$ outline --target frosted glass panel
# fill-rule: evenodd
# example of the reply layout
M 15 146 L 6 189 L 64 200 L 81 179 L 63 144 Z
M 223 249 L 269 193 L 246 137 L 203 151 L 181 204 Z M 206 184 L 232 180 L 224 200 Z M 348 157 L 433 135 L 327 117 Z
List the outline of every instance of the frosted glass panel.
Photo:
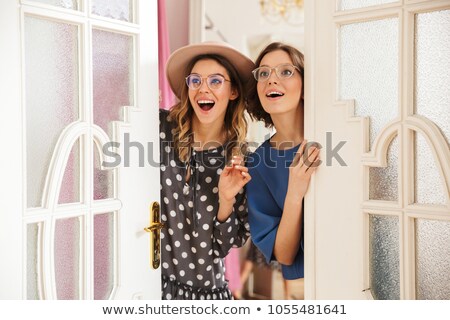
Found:
M 450 300 L 450 221 L 427 220 L 417 219 L 415 224 L 416 238 L 416 299 Z
M 106 131 L 112 139 L 111 121 L 122 120 L 121 112 L 123 106 L 133 105 L 133 38 L 130 36 L 93 29 L 93 83 L 94 105 L 94 122 Z
M 369 188 L 370 190 L 369 199 L 373 200 L 398 201 L 398 174 L 399 154 L 398 135 L 392 141 L 388 148 L 387 161 L 387 167 L 369 167 Z
M 68 159 L 64 175 L 61 186 L 59 198 L 59 204 L 67 203 L 80 202 L 80 144 L 78 140 L 74 145 Z
M 370 286 L 373 297 L 380 300 L 387 300 L 400 299 L 400 286 L 399 233 L 399 221 L 397 217 L 376 215 L 370 215 L 369 230 L 370 252 Z
M 27 227 L 27 282 L 27 300 L 39 300 L 38 285 L 38 273 L 37 269 L 38 261 L 38 246 L 39 242 L 38 235 L 39 228 L 38 224 L 28 224 Z
M 384 4 L 389 3 L 398 2 L 398 0 L 338 0 L 338 10 L 347 10 L 359 8 L 365 8 L 371 6 Z
M 398 19 L 394 18 L 346 25 L 342 26 L 338 34 L 338 98 L 342 100 L 355 99 L 355 112 L 357 116 L 370 116 L 370 146 L 385 125 L 397 116 L 398 111 Z
M 113 176 L 113 170 L 101 170 L 101 162 L 97 148 L 94 145 L 94 197 L 93 195 L 94 200 L 98 200 L 102 199 L 113 198 L 114 197 Z
M 32 0 L 35 2 L 43 3 L 65 8 L 68 9 L 78 9 L 78 0 Z
M 94 218 L 94 299 L 108 299 L 112 291 L 114 282 L 114 263 L 114 213 L 107 213 L 105 214 L 97 214 Z
M 27 182 L 27 201 L 28 207 L 40 206 L 45 179 L 53 151 L 58 138 L 63 129 L 69 124 L 78 119 L 78 96 L 79 92 L 78 57 L 78 28 L 72 25 L 44 20 L 32 17 L 25 17 L 25 42 L 26 114 Z
M 92 0 L 92 13 L 105 17 L 125 21 L 132 22 L 132 11 L 133 13 L 132 4 L 133 0 Z
M 57 298 L 61 300 L 67 300 L 80 299 L 80 287 L 79 289 L 80 278 L 80 222 L 78 218 L 65 219 L 57 220 L 55 224 L 55 239 L 54 241 L 55 255 L 54 259 L 55 263 L 55 274 Z
M 416 84 L 415 89 L 415 106 L 417 114 L 423 115 L 433 121 L 440 129 L 445 136 L 450 147 L 450 94 L 449 96 L 450 89 L 450 43 L 450 10 L 417 14 L 415 21 L 415 80 Z
M 444 182 L 443 178 L 439 172 L 433 155 L 429 146 L 425 139 L 421 134 L 415 133 L 415 202 L 422 204 L 439 204 L 446 205 L 446 198 L 444 188 Z

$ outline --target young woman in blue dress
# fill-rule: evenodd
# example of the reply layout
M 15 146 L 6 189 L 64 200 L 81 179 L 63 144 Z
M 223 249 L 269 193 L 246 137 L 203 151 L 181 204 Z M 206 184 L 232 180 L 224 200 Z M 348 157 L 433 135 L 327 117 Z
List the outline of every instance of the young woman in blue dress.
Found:
M 264 122 L 267 127 L 275 127 L 276 133 L 266 141 L 249 157 L 248 162 L 252 179 L 247 185 L 250 229 L 253 241 L 262 252 L 268 262 L 275 260 L 281 264 L 284 278 L 290 280 L 304 278 L 303 227 L 303 200 L 308 188 L 311 177 L 319 164 L 319 149 L 306 143 L 303 136 L 304 122 L 304 100 L 303 96 L 304 62 L 303 54 L 291 46 L 280 43 L 272 43 L 262 50 L 255 63 L 256 67 L 253 73 L 257 83 L 250 94 L 248 111 L 253 118 Z

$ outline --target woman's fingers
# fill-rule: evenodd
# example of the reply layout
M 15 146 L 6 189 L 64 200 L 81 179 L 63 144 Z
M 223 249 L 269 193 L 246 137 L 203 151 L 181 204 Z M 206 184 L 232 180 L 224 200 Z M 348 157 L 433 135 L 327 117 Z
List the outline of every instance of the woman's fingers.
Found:
M 247 182 L 251 180 L 251 177 L 249 173 L 248 174 L 249 168 L 241 165 L 233 165 L 231 166 L 225 166 L 221 174 L 222 175 L 225 177 L 227 177 L 231 174 L 232 175 L 236 175 L 232 172 L 235 172 L 244 178 L 246 181 Z
M 234 166 L 234 168 L 242 172 L 248 172 L 249 168 L 248 170 L 248 167 L 243 166 L 239 165 L 235 165 L 237 166 Z
M 320 164 L 320 157 L 318 154 L 317 156 L 314 160 L 308 168 L 307 166 L 306 172 L 312 174 L 317 168 Z
M 243 177 L 245 181 L 245 183 L 246 183 L 251 180 L 251 175 L 247 172 L 241 172 L 241 174 Z
M 303 156 L 305 148 L 307 144 L 307 140 L 304 140 L 300 146 L 300 147 L 296 153 L 291 165 L 291 167 L 294 167 L 298 165 L 300 161 Z
M 310 147 L 308 147 L 306 155 L 304 152 L 300 160 L 300 166 L 298 167 L 303 167 L 304 165 L 308 166 L 312 165 L 311 164 L 314 160 L 316 156 L 314 155 L 318 154 L 319 150 L 319 149 L 314 146 Z
M 317 165 L 316 160 L 317 160 L 319 156 L 320 150 L 316 148 L 313 148 L 312 152 L 309 155 L 306 164 L 307 164 L 307 168 L 306 170 Z
M 249 173 L 248 174 L 249 169 L 248 168 L 244 166 L 237 165 L 233 167 L 235 168 L 233 169 L 237 170 L 244 179 L 245 181 L 246 179 L 246 183 L 251 180 L 251 177 Z
M 242 165 L 244 164 L 244 160 L 243 157 L 239 156 L 233 156 L 232 161 L 231 159 L 231 164 L 234 165 Z
M 233 166 L 225 166 L 223 170 L 222 171 L 221 175 L 226 176 L 228 176 L 231 172 L 233 170 Z

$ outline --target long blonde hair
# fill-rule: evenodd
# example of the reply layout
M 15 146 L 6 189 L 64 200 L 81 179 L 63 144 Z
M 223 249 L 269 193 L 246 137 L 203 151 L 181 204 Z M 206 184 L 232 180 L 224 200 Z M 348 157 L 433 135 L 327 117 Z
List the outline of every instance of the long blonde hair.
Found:
M 226 112 L 224 122 L 224 128 L 226 135 L 225 145 L 227 159 L 231 159 L 232 155 L 244 155 L 246 151 L 246 147 L 245 140 L 247 132 L 247 121 L 244 114 L 246 107 L 246 100 L 244 94 L 244 85 L 239 77 L 238 73 L 231 63 L 222 56 L 214 54 L 196 56 L 186 67 L 184 75 L 188 76 L 196 63 L 201 60 L 211 59 L 217 62 L 226 69 L 230 77 L 231 84 L 238 92 L 238 97 L 234 100 L 230 100 Z M 192 119 L 194 115 L 194 111 L 189 99 L 188 92 L 189 88 L 185 85 L 181 89 L 180 102 L 173 106 L 169 114 L 169 119 L 177 124 L 173 132 L 174 146 L 175 150 L 178 154 L 179 159 L 184 163 L 188 162 L 191 154 L 193 142 Z

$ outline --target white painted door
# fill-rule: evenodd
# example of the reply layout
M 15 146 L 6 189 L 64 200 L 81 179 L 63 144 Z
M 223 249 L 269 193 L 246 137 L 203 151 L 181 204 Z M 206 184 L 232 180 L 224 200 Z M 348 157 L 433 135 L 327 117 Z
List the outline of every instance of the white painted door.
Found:
M 149 226 L 149 208 L 153 201 L 159 201 L 158 73 L 157 2 L 136 0 L 103 1 L 99 0 L 38 0 L 30 1 L 6 0 L 1 3 L 0 55 L 2 99 L 1 136 L 4 143 L 0 162 L 1 182 L 0 248 L 1 252 L 0 277 L 0 299 L 160 299 L 160 271 L 152 269 L 150 262 L 150 235 L 143 230 Z M 109 153 L 104 157 L 103 147 Z
M 450 76 L 449 42 L 450 36 L 450 1 L 394 0 L 307 0 L 305 4 L 306 66 L 305 91 L 306 105 L 306 137 L 320 142 L 323 146 L 321 158 L 324 162 L 315 177 L 306 204 L 305 240 L 306 250 L 305 297 L 311 299 L 450 299 L 450 203 L 449 198 L 450 176 L 450 102 L 449 98 Z

